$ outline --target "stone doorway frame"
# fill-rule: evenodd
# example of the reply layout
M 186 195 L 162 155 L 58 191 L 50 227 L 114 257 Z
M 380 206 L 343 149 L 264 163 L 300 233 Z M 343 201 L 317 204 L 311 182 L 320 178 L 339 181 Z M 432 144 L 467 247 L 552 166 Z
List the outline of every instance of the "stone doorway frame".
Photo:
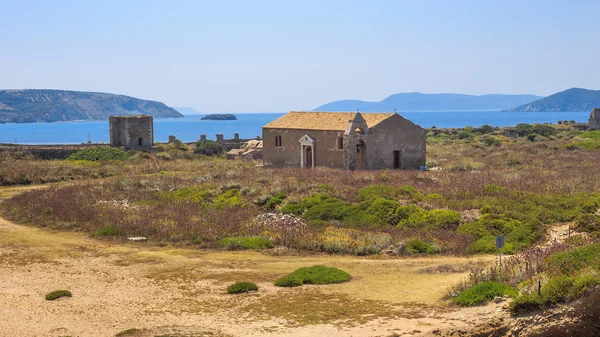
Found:
M 306 150 L 307 146 L 311 148 L 311 165 L 310 169 L 315 167 L 315 153 L 316 151 L 315 146 L 316 140 L 311 137 L 307 135 L 305 135 L 299 140 L 301 147 L 300 145 L 301 163 L 301 167 L 305 169 L 307 161 L 305 157 Z

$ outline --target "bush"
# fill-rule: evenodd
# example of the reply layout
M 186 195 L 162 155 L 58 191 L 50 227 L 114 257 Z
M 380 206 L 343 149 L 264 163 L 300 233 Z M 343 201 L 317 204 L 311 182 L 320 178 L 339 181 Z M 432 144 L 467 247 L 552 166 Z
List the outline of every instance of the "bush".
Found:
M 45 295 L 45 299 L 51 301 L 51 300 L 55 300 L 62 297 L 71 297 L 72 295 L 72 293 L 70 291 L 66 290 L 55 290 Z
M 568 275 L 572 275 L 582 269 L 587 267 L 591 268 L 600 269 L 600 243 L 596 243 L 569 251 L 562 252 L 551 255 L 547 260 L 549 266 L 561 274 Z
M 81 160 L 92 161 L 124 160 L 128 159 L 130 156 L 130 154 L 118 148 L 110 147 L 94 147 L 92 148 L 88 148 L 80 149 L 75 152 L 69 156 L 66 160 L 71 161 Z
M 429 211 L 419 209 L 411 213 L 405 220 L 401 220 L 398 224 L 399 227 L 419 227 L 428 230 L 432 230 L 449 229 L 453 230 L 457 228 L 460 222 L 460 216 L 456 211 L 436 209 Z
M 305 284 L 327 284 L 347 282 L 351 279 L 351 276 L 347 273 L 337 268 L 331 268 L 320 265 L 318 265 L 311 267 L 307 267 L 301 268 L 275 281 L 275 286 L 286 287 L 293 287 Z
M 224 149 L 223 148 L 220 144 L 215 141 L 209 140 L 202 140 L 197 142 L 196 146 L 195 153 L 201 154 L 209 156 L 215 156 L 220 154 L 223 153 Z
M 600 216 L 593 214 L 588 214 L 590 213 L 586 214 L 582 214 L 577 218 L 576 222 L 578 230 L 591 233 L 593 232 L 600 231 Z
M 488 146 L 499 146 L 501 145 L 501 141 L 498 139 L 492 136 L 485 136 L 483 139 L 483 143 Z
M 473 306 L 493 299 L 499 296 L 507 296 L 514 297 L 517 295 L 517 291 L 513 288 L 505 284 L 492 281 L 488 281 L 476 285 L 461 292 L 453 301 L 460 306 Z
M 458 138 L 461 139 L 468 139 L 473 138 L 473 135 L 469 132 L 463 130 L 458 133 Z
M 409 240 L 406 244 L 406 250 L 411 253 L 415 254 L 430 253 L 432 252 L 432 247 L 430 244 L 418 239 L 412 239 L 414 240 Z
M 231 294 L 235 294 L 247 292 L 252 291 L 257 291 L 259 287 L 255 284 L 251 282 L 237 282 L 227 287 L 227 293 Z
M 104 226 L 100 228 L 93 232 L 92 236 L 94 237 L 105 236 L 121 236 L 125 235 L 124 231 L 120 228 L 115 226 Z
M 560 275 L 552 278 L 545 284 L 541 287 L 541 296 L 542 300 L 545 305 L 550 305 L 558 303 L 563 302 L 571 298 L 571 295 L 573 287 L 573 278 L 564 275 Z
M 225 248 L 230 250 L 245 249 L 266 249 L 273 248 L 274 244 L 267 238 L 260 236 L 256 236 L 252 237 L 228 237 L 218 240 L 217 244 Z
M 494 129 L 493 127 L 487 124 L 483 124 L 478 130 L 480 132 L 484 134 L 492 133 Z
M 411 199 L 415 201 L 420 201 L 423 199 L 424 195 L 415 188 L 409 185 L 405 185 L 398 187 L 397 192 L 398 197 L 404 199 Z
M 386 185 L 371 185 L 366 187 L 359 189 L 358 194 L 362 202 L 363 201 L 371 201 L 378 198 L 391 199 L 395 199 L 398 195 L 398 190 L 392 186 Z
M 291 202 L 280 208 L 281 213 L 286 214 L 300 215 L 307 209 L 302 204 L 295 202 Z
M 367 209 L 362 212 L 362 219 L 364 223 L 378 225 L 384 225 L 395 226 L 400 219 L 396 211 L 399 205 L 396 201 L 382 198 L 376 198 Z
M 509 304 L 509 309 L 512 315 L 516 316 L 532 312 L 532 311 L 539 310 L 544 306 L 540 298 L 536 293 L 531 295 L 523 295 L 516 298 Z

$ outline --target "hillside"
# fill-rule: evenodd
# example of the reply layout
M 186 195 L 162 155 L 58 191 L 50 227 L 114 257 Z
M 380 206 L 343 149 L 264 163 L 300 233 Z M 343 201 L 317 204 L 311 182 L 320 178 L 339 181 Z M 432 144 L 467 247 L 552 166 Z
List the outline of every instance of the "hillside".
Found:
M 560 92 L 527 104 L 504 110 L 505 111 L 514 112 L 512 111 L 523 112 L 535 111 L 554 112 L 558 111 L 567 112 L 590 111 L 594 108 L 600 107 L 600 90 L 591 90 L 579 88 L 573 88 Z
M 315 111 L 355 111 L 356 109 L 367 112 L 382 111 L 392 111 L 395 109 L 399 111 L 424 111 L 475 110 L 501 110 L 513 106 L 531 102 L 541 98 L 540 96 L 530 95 L 514 95 L 492 94 L 478 96 L 462 94 L 434 94 L 412 93 L 398 93 L 390 96 L 379 102 L 372 102 L 357 100 L 344 100 L 332 102 L 321 106 L 315 109 Z
M 42 90 L 32 89 L 30 90 L 0 90 L 0 123 L 54 122 L 59 121 L 90 120 L 106 120 L 112 115 L 132 115 L 145 114 L 160 118 L 175 117 L 184 117 L 180 113 L 160 102 L 139 99 L 127 96 L 104 93 L 85 92 L 56 90 Z
M 200 114 L 200 112 L 196 111 L 194 108 L 190 107 L 173 107 L 173 109 L 174 109 L 182 114 L 187 115 L 193 115 Z

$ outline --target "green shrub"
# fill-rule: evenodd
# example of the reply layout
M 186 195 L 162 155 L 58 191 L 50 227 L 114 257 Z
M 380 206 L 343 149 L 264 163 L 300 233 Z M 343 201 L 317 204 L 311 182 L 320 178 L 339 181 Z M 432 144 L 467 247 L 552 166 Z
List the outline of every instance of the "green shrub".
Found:
M 472 133 L 468 132 L 463 130 L 458 133 L 458 138 L 461 139 L 469 139 L 473 138 L 473 137 Z
M 600 280 L 597 276 L 593 275 L 580 275 L 574 279 L 573 284 L 573 288 L 571 292 L 575 297 L 579 297 L 583 295 L 586 291 L 592 287 L 600 284 Z
M 600 231 L 600 216 L 593 214 L 583 214 L 579 215 L 576 221 L 577 226 L 578 230 L 591 233 L 593 232 Z
M 259 236 L 254 236 L 252 237 L 229 237 L 223 238 L 217 241 L 217 244 L 229 250 L 248 249 L 269 249 L 274 247 L 274 243 L 265 237 Z
M 347 203 L 340 199 L 329 197 L 322 196 L 318 197 L 318 201 L 310 200 L 313 198 L 307 198 L 305 205 L 307 208 L 306 212 L 304 213 L 304 217 L 309 220 L 327 221 L 334 220 L 343 220 L 345 215 L 345 211 L 349 205 Z
M 586 132 L 582 132 L 579 134 L 581 138 L 596 140 L 600 140 L 600 131 L 584 131 Z
M 531 133 L 527 135 L 527 139 L 532 142 L 534 142 L 539 135 L 536 133 Z
M 359 189 L 358 194 L 362 202 L 363 201 L 370 201 L 378 198 L 391 199 L 396 199 L 398 193 L 397 189 L 391 186 L 387 185 L 371 185 L 366 187 Z
M 541 287 L 541 296 L 542 300 L 545 305 L 550 305 L 566 301 L 571 298 L 573 287 L 573 283 L 574 279 L 565 275 L 561 275 L 552 278 L 545 284 Z
M 51 300 L 55 300 L 62 297 L 71 297 L 72 295 L 72 293 L 70 291 L 66 290 L 55 290 L 45 295 L 45 299 L 51 301 Z
M 247 292 L 252 291 L 257 291 L 259 287 L 255 284 L 251 282 L 237 282 L 227 287 L 227 293 L 231 294 L 235 294 Z
M 347 273 L 337 268 L 331 268 L 320 265 L 317 265 L 312 267 L 307 267 L 301 268 L 275 281 L 275 286 L 286 287 L 292 287 L 299 286 L 303 284 L 327 284 L 347 282 L 351 279 L 351 276 Z
M 586 267 L 600 269 L 600 243 L 596 243 L 568 251 L 556 253 L 550 256 L 547 261 L 549 266 L 561 274 L 568 275 L 573 275 L 577 272 Z
M 175 140 L 167 144 L 166 149 L 171 150 L 171 149 L 176 150 L 187 151 L 188 149 L 187 145 L 184 144 L 181 140 L 177 139 L 175 139 Z
M 220 155 L 224 150 L 222 146 L 218 143 L 216 141 L 208 140 L 202 140 L 197 142 L 196 147 L 197 148 L 193 151 L 196 153 L 205 155 L 209 156 L 213 156 Z
M 483 143 L 488 146 L 499 146 L 501 145 L 501 141 L 498 139 L 492 136 L 486 136 L 484 137 L 483 138 Z
M 483 133 L 481 134 L 485 134 L 492 133 L 494 130 L 495 129 L 491 126 L 487 124 L 483 124 L 480 128 L 479 127 L 477 131 Z
M 456 211 L 448 210 L 436 209 L 429 211 L 420 209 L 410 214 L 405 220 L 401 220 L 397 225 L 401 227 L 418 227 L 427 230 L 432 230 L 449 229 L 453 230 L 457 228 L 460 222 L 460 216 Z
M 409 240 L 406 244 L 406 250 L 411 253 L 414 254 L 431 253 L 432 251 L 432 247 L 430 244 L 418 239 L 411 239 L 413 240 Z
M 233 207 L 241 205 L 242 201 L 240 197 L 240 190 L 237 188 L 234 188 L 226 190 L 214 198 L 213 205 L 217 207 Z
M 88 161 L 98 161 L 121 160 L 125 160 L 130 157 L 130 153 L 124 151 L 118 148 L 112 147 L 92 147 L 78 150 L 69 156 L 66 160 L 71 161 L 83 160 Z
M 284 201 L 280 198 L 274 197 L 275 198 L 270 198 L 268 202 L 266 203 L 265 208 L 269 210 L 274 209 L 275 209 L 276 206 L 281 204 Z
M 415 188 L 409 185 L 405 185 L 398 187 L 397 192 L 398 197 L 404 199 L 411 199 L 417 202 L 422 200 L 424 196 L 424 195 Z
M 100 228 L 93 232 L 92 236 L 94 237 L 105 236 L 121 236 L 125 235 L 124 231 L 120 228 L 115 226 L 104 226 Z
M 581 142 L 576 142 L 565 145 L 566 150 L 575 150 L 579 149 L 588 150 L 599 150 L 600 148 L 600 142 L 596 141 L 585 141 Z
M 540 297 L 536 293 L 531 295 L 522 295 L 514 299 L 509 305 L 509 309 L 512 315 L 516 316 L 529 313 L 536 310 L 540 310 L 543 306 L 543 303 Z
M 499 296 L 507 296 L 514 297 L 517 295 L 517 291 L 513 288 L 505 284 L 492 281 L 488 281 L 476 285 L 461 292 L 453 301 L 460 306 L 472 306 L 480 304 L 493 299 Z
M 306 209 L 303 204 L 295 202 L 291 202 L 280 208 L 281 213 L 286 214 L 301 215 Z
M 397 224 L 400 219 L 396 211 L 399 205 L 396 201 L 382 198 L 376 198 L 371 204 L 362 214 L 363 220 L 365 223 L 379 225 L 388 225 L 393 226 Z

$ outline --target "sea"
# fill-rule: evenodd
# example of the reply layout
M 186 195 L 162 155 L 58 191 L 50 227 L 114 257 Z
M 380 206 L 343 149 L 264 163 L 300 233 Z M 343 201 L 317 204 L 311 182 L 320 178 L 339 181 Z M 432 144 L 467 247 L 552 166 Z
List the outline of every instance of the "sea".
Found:
M 183 142 L 193 142 L 198 140 L 201 134 L 205 134 L 208 139 L 215 139 L 217 134 L 223 134 L 226 139 L 233 138 L 234 133 L 239 133 L 240 138 L 254 138 L 262 135 L 261 127 L 285 113 L 236 113 L 238 120 L 230 121 L 211 121 L 201 120 L 202 115 L 187 115 L 183 118 L 174 118 L 154 119 L 155 142 L 167 142 L 169 135 L 174 135 Z M 513 126 L 519 123 L 556 123 L 560 120 L 573 120 L 577 122 L 588 122 L 589 112 L 510 112 L 488 111 L 420 111 L 418 112 L 398 112 L 404 117 L 423 127 L 452 128 L 471 126 L 476 127 L 486 124 L 494 126 Z M 0 124 L 0 143 L 41 145 L 46 144 L 77 144 L 90 142 L 95 143 L 109 143 L 109 128 L 108 121 L 71 121 L 69 122 L 34 123 Z

